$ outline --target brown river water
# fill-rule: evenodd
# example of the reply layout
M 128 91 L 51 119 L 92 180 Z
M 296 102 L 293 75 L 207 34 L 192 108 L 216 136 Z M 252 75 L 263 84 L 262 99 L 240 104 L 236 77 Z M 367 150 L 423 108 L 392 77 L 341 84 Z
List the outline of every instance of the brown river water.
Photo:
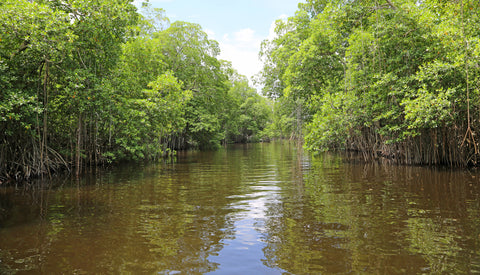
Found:
M 234 145 L 215 152 L 179 152 L 176 162 L 151 164 L 130 164 L 96 172 L 79 180 L 61 179 L 19 187 L 0 187 L 0 274 L 339 274 L 463 274 L 480 273 L 480 172 L 473 170 L 402 166 L 377 163 L 367 164 L 334 154 L 311 156 L 292 143 L 278 142 L 266 144 Z

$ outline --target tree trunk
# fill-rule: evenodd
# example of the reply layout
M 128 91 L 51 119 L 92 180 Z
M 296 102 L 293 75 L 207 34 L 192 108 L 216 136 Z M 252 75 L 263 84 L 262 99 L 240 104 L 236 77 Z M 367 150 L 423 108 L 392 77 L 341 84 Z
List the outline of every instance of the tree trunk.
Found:
M 78 178 L 80 174 L 80 170 L 81 164 L 80 166 L 81 158 L 81 146 L 82 128 L 82 118 L 80 113 L 78 120 L 77 136 L 76 153 L 76 159 L 75 163 L 76 167 L 76 177 Z
M 47 140 L 47 135 L 48 131 L 47 127 L 48 115 L 48 93 L 47 89 L 49 69 L 48 62 L 45 57 L 45 69 L 43 85 L 43 104 L 44 108 L 43 113 L 43 129 L 41 145 L 40 152 L 40 173 L 43 175 L 48 169 L 49 171 L 48 164 Z

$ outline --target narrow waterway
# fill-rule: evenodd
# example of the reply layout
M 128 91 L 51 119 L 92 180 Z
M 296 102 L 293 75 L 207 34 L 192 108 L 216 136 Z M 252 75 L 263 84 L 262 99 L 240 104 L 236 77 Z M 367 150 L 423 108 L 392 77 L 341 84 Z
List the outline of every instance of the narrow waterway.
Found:
M 454 169 L 398 166 L 383 164 L 366 164 L 333 154 L 325 154 L 315 157 L 309 156 L 293 143 L 280 142 L 267 144 L 236 145 L 213 152 L 180 152 L 174 163 L 122 166 L 98 172 L 79 181 L 59 179 L 44 185 L 34 184 L 19 188 L 0 186 L 0 274 L 141 274 L 316 274 L 347 273 L 359 274 L 480 273 L 480 172 Z

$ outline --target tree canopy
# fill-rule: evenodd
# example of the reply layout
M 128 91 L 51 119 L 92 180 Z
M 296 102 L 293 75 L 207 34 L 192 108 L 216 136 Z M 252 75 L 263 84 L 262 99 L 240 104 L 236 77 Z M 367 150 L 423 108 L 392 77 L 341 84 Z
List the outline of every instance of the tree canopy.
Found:
M 187 22 L 170 22 L 162 9 L 154 9 L 147 2 L 138 10 L 130 0 L 66 0 L 6 0 L 0 5 L 0 181 L 48 174 L 60 169 L 70 169 L 79 173 L 86 166 L 125 160 L 160 159 L 180 149 L 213 149 L 228 142 L 252 142 L 278 137 L 304 139 L 306 148 L 312 151 L 345 149 L 362 152 L 366 159 L 385 157 L 403 163 L 418 164 L 477 165 L 480 145 L 477 133 L 480 124 L 479 59 L 480 5 L 474 0 L 443 1 L 390 0 L 346 1 L 308 0 L 300 4 L 294 16 L 276 22 L 275 37 L 262 43 L 260 56 L 265 64 L 256 81 L 263 86 L 264 97 L 257 94 L 245 77 L 238 74 L 229 62 L 219 59 L 219 43 L 209 38 L 200 25 Z
M 224 143 L 239 141 L 259 141 L 270 120 L 270 103 L 249 86 L 247 80 L 236 72 L 229 63 L 218 59 L 220 51 L 218 42 L 211 40 L 198 24 L 183 22 L 170 22 L 162 9 L 154 9 L 146 2 L 138 11 L 131 0 L 68 0 L 64 1 L 50 0 L 8 0 L 0 3 L 0 172 L 0 181 L 48 174 L 58 169 L 70 169 L 79 174 L 85 166 L 124 160 L 145 160 L 162 158 L 179 149 L 194 148 L 215 148 Z
M 279 109 L 272 124 L 279 132 L 289 120 L 293 125 L 288 131 L 305 138 L 305 148 L 314 151 L 342 149 L 361 151 L 366 159 L 385 157 L 404 163 L 417 164 L 443 164 L 461 166 L 478 164 L 479 150 L 479 138 L 475 136 L 480 125 L 477 119 L 480 115 L 479 72 L 479 18 L 480 7 L 477 1 L 463 0 L 454 1 L 378 0 L 361 1 L 339 0 L 334 1 L 310 0 L 300 4 L 296 15 L 276 24 L 276 38 L 263 42 L 261 54 L 265 65 L 259 77 L 264 86 L 264 94 L 274 99 Z

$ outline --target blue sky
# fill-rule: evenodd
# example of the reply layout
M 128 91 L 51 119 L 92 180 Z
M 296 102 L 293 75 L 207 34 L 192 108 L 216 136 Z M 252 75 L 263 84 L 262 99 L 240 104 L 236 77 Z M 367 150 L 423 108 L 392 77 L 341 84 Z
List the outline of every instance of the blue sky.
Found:
M 219 58 L 231 61 L 234 67 L 242 74 L 250 78 L 261 69 L 261 63 L 258 59 L 258 53 L 260 49 L 260 43 L 273 34 L 273 24 L 275 20 L 293 16 L 297 8 L 298 4 L 304 0 L 189 0 L 149 0 L 153 7 L 165 9 L 167 17 L 172 21 L 186 21 L 200 24 L 205 32 L 209 35 L 209 38 L 218 41 L 222 52 Z M 143 0 L 135 0 L 135 4 L 139 5 Z

